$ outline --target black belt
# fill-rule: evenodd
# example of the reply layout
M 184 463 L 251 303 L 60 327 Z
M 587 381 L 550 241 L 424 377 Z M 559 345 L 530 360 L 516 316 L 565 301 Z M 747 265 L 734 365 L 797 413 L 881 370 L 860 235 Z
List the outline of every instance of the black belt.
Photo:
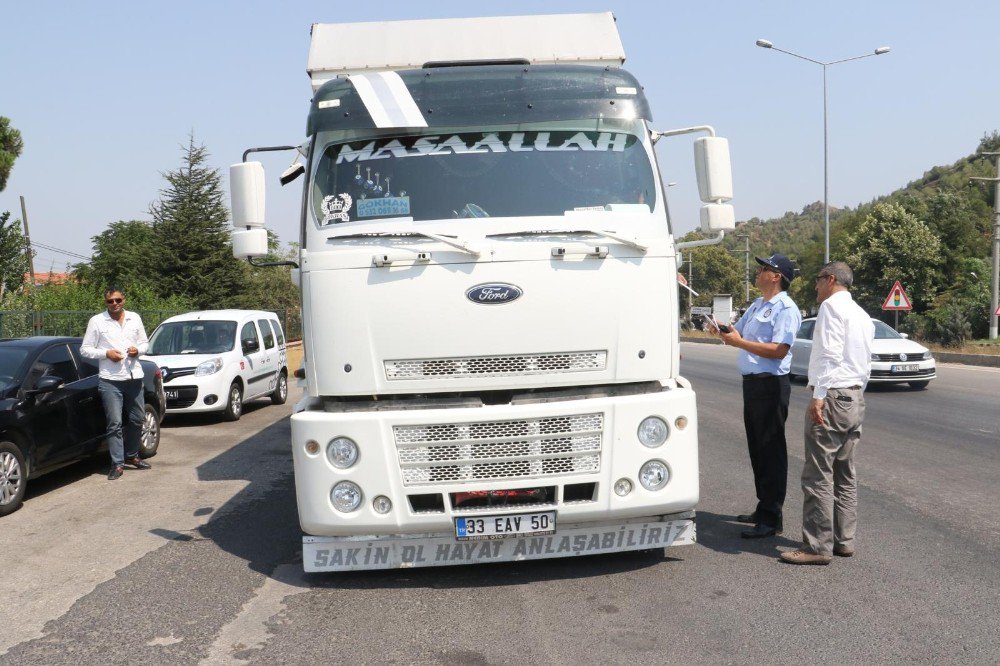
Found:
M 774 377 L 779 376 L 771 373 L 763 372 L 761 373 L 746 374 L 742 375 L 744 381 Z

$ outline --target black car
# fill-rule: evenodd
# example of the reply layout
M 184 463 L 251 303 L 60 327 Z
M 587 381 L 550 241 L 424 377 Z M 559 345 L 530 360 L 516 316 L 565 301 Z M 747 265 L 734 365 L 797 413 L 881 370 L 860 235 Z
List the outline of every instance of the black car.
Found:
M 98 362 L 80 355 L 81 338 L 68 337 L 31 337 L 19 339 L 0 340 L 0 517 L 9 514 L 19 507 L 24 495 L 27 481 L 93 454 L 104 448 L 107 432 L 105 415 L 98 391 Z M 160 423 L 165 412 L 165 398 L 160 370 L 154 363 L 141 360 L 144 373 L 145 416 L 140 452 L 140 457 L 147 458 L 156 454 L 160 438 Z

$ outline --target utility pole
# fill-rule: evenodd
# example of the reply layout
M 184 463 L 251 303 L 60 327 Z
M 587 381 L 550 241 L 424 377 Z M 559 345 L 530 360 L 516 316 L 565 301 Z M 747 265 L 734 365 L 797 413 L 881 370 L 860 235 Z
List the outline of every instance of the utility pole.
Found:
M 991 304 L 989 316 L 989 339 L 994 340 L 998 338 L 998 319 L 997 312 L 1000 305 L 1000 152 L 983 152 L 982 155 L 996 157 L 997 176 L 992 178 L 975 177 L 971 179 L 995 182 L 994 199 L 994 215 L 992 261 L 992 287 Z
M 30 236 L 25 201 L 23 196 L 19 196 L 22 213 L 22 221 L 24 230 L 25 242 L 25 250 L 29 265 L 30 283 L 30 289 L 33 291 L 35 287 L 35 276 L 33 258 L 33 252 L 31 246 Z
M 737 234 L 736 239 L 742 238 L 745 242 L 745 249 L 742 251 L 745 255 L 745 296 L 744 305 L 746 305 L 749 301 L 750 274 L 749 255 L 750 257 L 749 242 L 749 234 Z

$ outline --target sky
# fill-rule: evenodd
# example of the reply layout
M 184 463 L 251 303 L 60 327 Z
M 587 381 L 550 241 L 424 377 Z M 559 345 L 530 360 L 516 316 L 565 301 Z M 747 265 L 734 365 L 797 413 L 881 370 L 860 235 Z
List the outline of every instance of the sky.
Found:
M 0 198 L 0 210 L 21 218 L 19 196 L 25 197 L 37 271 L 59 270 L 92 254 L 92 238 L 117 220 L 149 220 L 149 208 L 166 185 L 162 173 L 178 167 L 189 135 L 206 147 L 228 190 L 228 167 L 250 146 L 293 145 L 303 142 L 311 89 L 306 71 L 310 24 L 503 15 L 613 11 L 626 52 L 626 67 L 644 85 L 657 130 L 708 124 L 730 140 L 737 220 L 774 217 L 823 199 L 823 66 L 754 46 L 760 37 L 783 49 L 826 63 L 891 47 L 890 53 L 827 67 L 830 205 L 853 207 L 905 185 L 936 165 L 950 164 L 975 150 L 984 133 L 1000 129 L 1000 87 L 997 83 L 996 31 L 1000 21 L 1000 1 L 843 0 L 833 3 L 755 0 L 565 1 L 344 1 L 178 0 L 162 3 L 38 1 L 5 3 L 0 19 L 0 110 L 23 135 L 24 149 Z M 675 234 L 697 228 L 699 208 L 690 136 L 661 140 L 656 148 L 665 182 L 677 183 L 668 193 Z M 284 243 L 297 240 L 302 179 L 282 189 L 276 178 L 291 161 L 288 153 L 260 156 L 268 173 L 268 225 Z

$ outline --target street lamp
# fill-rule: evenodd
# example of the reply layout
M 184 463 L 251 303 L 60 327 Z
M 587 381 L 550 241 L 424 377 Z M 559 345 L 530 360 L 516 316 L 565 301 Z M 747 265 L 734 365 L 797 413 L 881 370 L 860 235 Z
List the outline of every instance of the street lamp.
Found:
M 827 122 L 827 98 L 826 71 L 828 66 L 845 62 L 888 53 L 891 49 L 886 46 L 875 49 L 873 53 L 827 62 L 823 62 L 806 57 L 796 53 L 775 47 L 771 42 L 765 39 L 758 39 L 755 44 L 760 47 L 784 53 L 822 66 L 823 70 L 823 114 L 824 136 L 824 212 L 825 244 L 824 263 L 830 262 L 829 213 L 828 190 L 828 155 Z

